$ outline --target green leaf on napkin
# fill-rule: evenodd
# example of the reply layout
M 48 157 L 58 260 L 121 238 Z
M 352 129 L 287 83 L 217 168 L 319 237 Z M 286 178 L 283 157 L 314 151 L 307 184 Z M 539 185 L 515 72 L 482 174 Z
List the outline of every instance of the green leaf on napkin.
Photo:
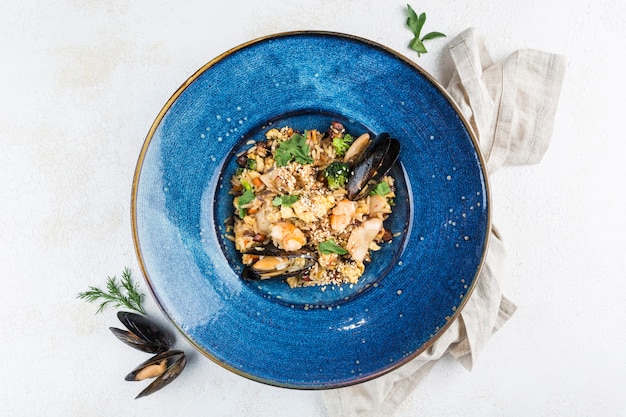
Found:
M 430 32 L 422 37 L 420 37 L 422 29 L 426 20 L 426 14 L 422 12 L 419 16 L 408 3 L 407 6 L 407 11 L 408 15 L 406 23 L 409 28 L 414 34 L 414 38 L 409 43 L 409 47 L 417 52 L 419 57 L 422 53 L 426 53 L 428 52 L 424 45 L 424 41 L 442 37 L 446 37 L 446 35 L 440 32 Z

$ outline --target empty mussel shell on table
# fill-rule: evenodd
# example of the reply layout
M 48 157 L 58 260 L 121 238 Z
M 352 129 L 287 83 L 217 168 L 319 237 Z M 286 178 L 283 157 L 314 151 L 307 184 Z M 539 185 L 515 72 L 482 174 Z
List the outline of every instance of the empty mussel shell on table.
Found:
M 400 142 L 384 132 L 376 136 L 376 137 L 358 160 L 353 165 L 350 176 L 346 184 L 347 198 L 351 200 L 358 200 L 368 195 L 372 190 L 389 172 L 398 158 L 400 150 Z
M 149 359 L 138 366 L 126 376 L 125 381 L 139 381 L 150 378 L 155 378 L 153 382 L 149 384 L 146 388 L 137 395 L 136 399 L 152 394 L 167 385 L 180 375 L 186 364 L 186 358 L 184 352 L 180 350 L 169 350 L 158 354 Z
M 241 274 L 242 278 L 252 281 L 271 279 L 282 279 L 303 274 L 315 265 L 317 260 L 317 256 L 314 252 L 304 249 L 296 251 L 284 251 L 277 248 L 271 244 L 254 247 L 244 254 L 260 256 L 253 263 L 244 267 Z
M 112 327 L 110 329 L 117 338 L 128 345 L 136 349 L 149 353 L 157 353 L 167 351 L 172 344 L 172 339 L 164 330 L 144 316 L 135 313 L 123 311 L 119 311 L 116 315 L 128 330 L 124 330 Z

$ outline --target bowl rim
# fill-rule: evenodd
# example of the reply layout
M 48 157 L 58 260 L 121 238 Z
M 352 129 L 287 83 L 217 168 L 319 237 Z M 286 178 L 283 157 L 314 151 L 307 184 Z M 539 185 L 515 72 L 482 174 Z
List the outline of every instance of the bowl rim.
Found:
M 133 244 L 139 267 L 155 303 L 166 318 L 191 346 L 213 362 L 238 375 L 257 382 L 277 387 L 301 390 L 325 390 L 356 385 L 379 377 L 398 369 L 410 362 L 435 344 L 439 339 L 460 316 L 476 286 L 487 257 L 492 229 L 492 217 L 491 190 L 486 161 L 481 149 L 477 135 L 471 124 L 463 114 L 459 106 L 440 82 L 418 64 L 401 53 L 378 42 L 359 36 L 335 31 L 315 30 L 297 30 L 269 34 L 246 41 L 221 53 L 203 65 L 189 76 L 174 92 L 164 104 L 153 122 L 145 138 L 138 156 L 131 186 L 131 228 Z M 378 49 L 407 64 L 430 82 L 449 103 L 466 129 L 476 152 L 484 184 L 487 209 L 485 213 L 485 233 L 482 252 L 475 274 L 462 300 L 454 312 L 431 338 L 413 353 L 400 360 L 391 366 L 347 382 L 331 383 L 304 386 L 296 384 L 281 383 L 256 375 L 251 374 L 225 363 L 213 356 L 189 337 L 166 311 L 155 292 L 142 255 L 137 224 L 137 194 L 141 172 L 146 154 L 156 131 L 168 111 L 187 88 L 209 69 L 227 57 L 252 45 L 270 40 L 294 36 L 322 36 L 344 39 L 359 42 Z

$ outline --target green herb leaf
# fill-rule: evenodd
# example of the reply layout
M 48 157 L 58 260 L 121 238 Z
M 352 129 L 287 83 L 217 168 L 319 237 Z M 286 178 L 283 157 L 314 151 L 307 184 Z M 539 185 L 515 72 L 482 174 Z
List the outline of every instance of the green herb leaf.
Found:
M 243 187 L 245 191 L 251 191 L 253 188 L 251 184 L 245 180 L 241 180 L 242 187 Z
M 289 140 L 280 143 L 275 152 L 275 160 L 278 167 L 287 165 L 291 160 L 295 159 L 296 162 L 303 164 L 309 164 L 313 162 L 313 160 L 310 155 L 310 149 L 306 141 L 306 137 L 296 133 L 291 136 Z
M 347 254 L 349 252 L 348 251 L 335 243 L 333 239 L 330 239 L 320 243 L 318 246 L 319 251 L 323 254 L 330 254 L 335 253 L 341 255 Z
M 426 18 L 425 13 L 420 13 L 419 17 L 412 7 L 407 3 L 407 13 L 408 15 L 406 23 L 413 33 L 415 37 L 419 38 L 421 30 L 425 22 Z
M 384 197 L 385 196 L 391 192 L 391 189 L 389 185 L 386 181 L 382 181 L 376 185 L 374 189 L 370 192 L 370 195 L 379 195 Z
M 273 199 L 272 204 L 275 206 L 281 206 L 290 207 L 301 197 L 298 195 L 284 195 L 282 196 L 278 196 Z
M 237 204 L 237 206 L 239 210 L 239 217 L 244 218 L 247 213 L 246 209 L 242 208 L 242 206 L 247 204 L 254 200 L 255 196 L 254 192 L 251 190 L 246 190 L 242 195 L 238 197 Z
M 275 161 L 277 166 L 280 167 L 285 166 L 291 161 L 292 157 L 291 153 L 287 151 L 287 146 L 282 146 L 282 144 L 276 149 L 275 156 Z M 287 142 L 282 142 L 285 143 Z
M 417 52 L 419 57 L 422 53 L 426 53 L 428 52 L 424 45 L 424 41 L 447 36 L 440 32 L 431 32 L 422 37 L 420 34 L 426 20 L 426 14 L 422 13 L 419 15 L 415 12 L 409 4 L 407 4 L 407 19 L 406 24 L 413 33 L 414 37 L 409 43 L 409 47 Z
M 418 56 L 422 53 L 427 53 L 427 51 L 422 41 L 418 38 L 414 38 L 410 43 L 409 46 L 414 50 L 418 52 Z
M 106 283 L 106 291 L 90 286 L 88 291 L 79 293 L 77 298 L 92 302 L 102 300 L 96 314 L 102 312 L 110 303 L 115 307 L 124 307 L 145 315 L 145 311 L 142 305 L 144 295 L 138 291 L 137 284 L 132 283 L 131 272 L 129 268 L 125 268 L 122 274 L 121 282 L 118 282 L 116 277 L 108 277 Z
M 442 37 L 446 37 L 446 35 L 440 32 L 431 32 L 427 34 L 422 38 L 422 41 L 429 40 Z
M 425 13 L 421 13 L 418 18 L 417 25 L 417 30 L 418 28 L 417 35 L 418 37 L 420 33 L 426 20 L 426 15 Z
M 420 36 L 419 35 L 420 30 L 417 25 L 418 23 L 418 17 L 416 13 L 413 9 L 408 3 L 407 6 L 407 10 L 408 16 L 406 24 L 412 31 L 416 36 Z

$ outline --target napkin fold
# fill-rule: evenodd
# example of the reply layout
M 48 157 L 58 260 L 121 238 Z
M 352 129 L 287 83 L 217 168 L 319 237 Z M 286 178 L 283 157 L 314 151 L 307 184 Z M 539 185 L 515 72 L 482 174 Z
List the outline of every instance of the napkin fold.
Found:
M 492 174 L 503 166 L 539 163 L 549 144 L 566 65 L 564 56 L 531 49 L 519 50 L 497 63 L 492 60 L 482 38 L 474 28 L 468 28 L 450 42 L 449 49 L 456 70 L 446 89 L 474 130 L 487 165 L 487 171 Z M 500 284 L 505 277 L 506 255 L 503 243 L 497 229 L 492 226 L 487 255 L 473 291 L 460 315 L 430 348 L 402 367 L 376 379 L 354 386 L 324 391 L 324 400 L 330 417 L 389 417 L 426 376 L 438 359 L 447 354 L 451 355 L 469 371 L 490 337 L 509 319 L 516 309 L 516 305 L 503 295 Z

